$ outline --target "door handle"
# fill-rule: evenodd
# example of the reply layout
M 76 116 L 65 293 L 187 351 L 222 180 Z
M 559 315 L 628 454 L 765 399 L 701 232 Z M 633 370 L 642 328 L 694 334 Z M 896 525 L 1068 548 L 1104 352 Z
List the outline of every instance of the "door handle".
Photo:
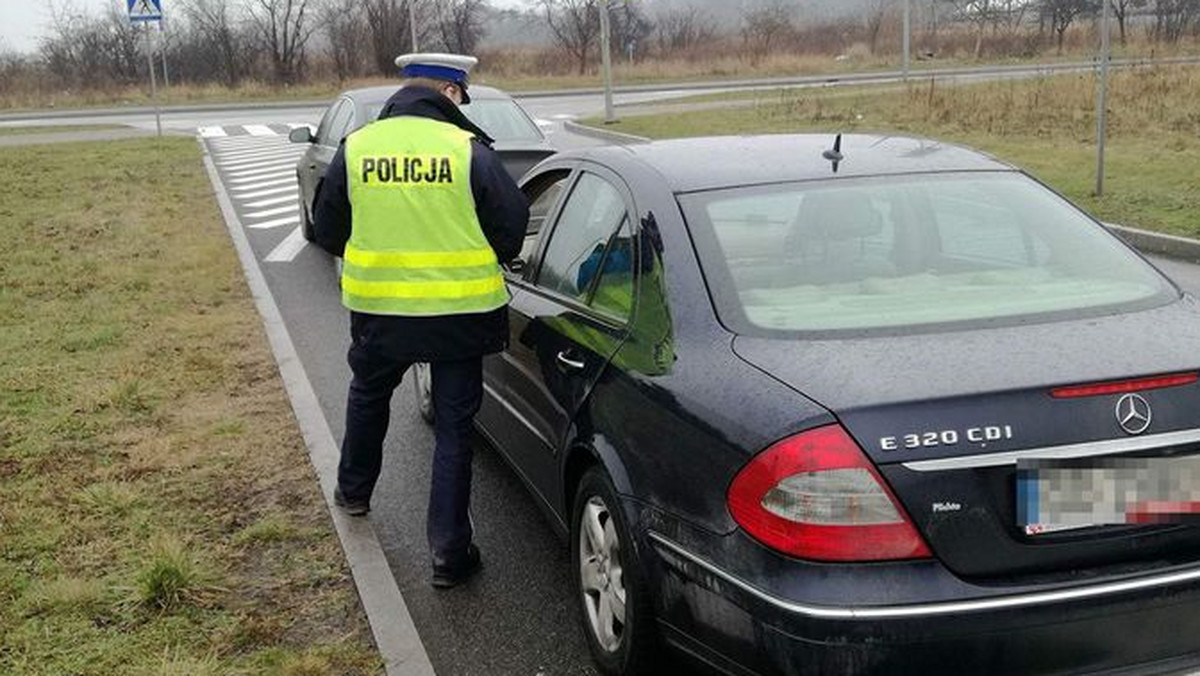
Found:
M 585 368 L 586 364 L 583 360 L 572 359 L 569 355 L 569 352 L 564 350 L 557 353 L 556 358 L 557 361 L 564 370 L 581 370 Z

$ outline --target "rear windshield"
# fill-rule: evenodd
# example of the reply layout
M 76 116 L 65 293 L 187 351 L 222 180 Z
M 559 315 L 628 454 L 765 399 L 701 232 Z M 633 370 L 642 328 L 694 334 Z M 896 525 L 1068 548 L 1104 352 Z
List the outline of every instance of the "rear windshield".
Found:
M 528 142 L 535 143 L 541 141 L 543 137 L 538 128 L 515 102 L 509 99 L 476 99 L 472 103 L 459 106 L 463 113 L 497 142 Z M 367 120 L 376 120 L 385 102 L 378 102 L 367 107 Z
M 1015 172 L 982 172 L 824 181 L 721 190 L 683 195 L 679 198 L 697 244 L 708 283 L 723 322 L 737 332 L 869 330 L 1024 318 L 1053 313 L 1083 314 L 1167 302 L 1178 294 L 1156 271 L 1072 205 L 1028 177 Z

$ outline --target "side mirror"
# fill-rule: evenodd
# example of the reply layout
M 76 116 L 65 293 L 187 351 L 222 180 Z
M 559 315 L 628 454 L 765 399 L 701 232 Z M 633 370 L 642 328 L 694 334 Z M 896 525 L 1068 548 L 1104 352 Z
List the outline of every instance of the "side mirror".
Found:
M 311 128 L 306 125 L 305 126 L 297 127 L 290 131 L 288 137 L 290 142 L 297 143 L 311 143 L 315 140 Z

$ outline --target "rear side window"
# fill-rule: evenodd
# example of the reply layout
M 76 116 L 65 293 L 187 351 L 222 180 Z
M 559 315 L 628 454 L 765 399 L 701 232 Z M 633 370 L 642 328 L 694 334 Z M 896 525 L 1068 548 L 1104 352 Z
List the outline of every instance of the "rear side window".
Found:
M 586 303 L 610 240 L 616 231 L 627 218 L 625 203 L 620 193 L 606 181 L 592 174 L 584 173 L 579 178 L 561 212 L 544 254 L 537 281 L 538 285 L 575 300 Z
M 888 329 L 950 323 L 1005 320 L 1048 314 L 1102 312 L 1168 302 L 1176 293 L 1156 271 L 1066 201 L 1029 178 L 1013 171 L 852 179 L 731 189 L 685 195 L 680 198 L 722 321 L 741 333 Z
M 546 172 L 536 177 L 525 186 L 524 191 L 530 203 L 529 218 L 521 251 L 518 257 L 524 261 L 529 262 L 535 250 L 539 235 L 547 219 L 557 203 L 567 182 L 570 172 L 565 169 Z

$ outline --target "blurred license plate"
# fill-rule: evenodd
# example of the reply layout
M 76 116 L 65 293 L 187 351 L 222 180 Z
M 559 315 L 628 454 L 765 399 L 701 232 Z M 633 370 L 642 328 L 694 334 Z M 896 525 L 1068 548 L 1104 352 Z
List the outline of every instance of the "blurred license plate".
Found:
M 1021 459 L 1018 463 L 1016 487 L 1017 524 L 1028 536 L 1103 525 L 1121 524 L 1200 523 L 1200 455 L 1168 458 Z

